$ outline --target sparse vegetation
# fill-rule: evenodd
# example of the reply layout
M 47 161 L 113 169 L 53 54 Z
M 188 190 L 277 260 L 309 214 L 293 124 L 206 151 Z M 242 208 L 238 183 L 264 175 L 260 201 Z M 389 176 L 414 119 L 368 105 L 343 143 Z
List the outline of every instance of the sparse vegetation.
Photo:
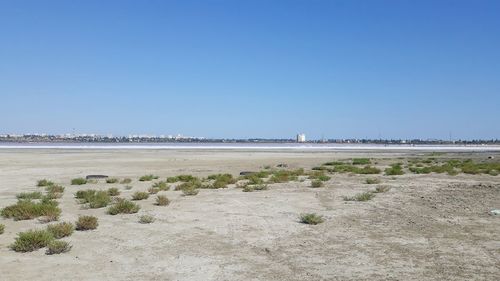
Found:
M 167 197 L 167 196 L 162 195 L 158 195 L 156 199 L 156 205 L 161 206 L 165 206 L 169 205 L 170 202 L 168 198 Z
M 160 182 L 155 182 L 152 186 L 152 188 L 155 188 L 159 190 L 160 191 L 167 191 L 171 188 L 170 187 L 167 183 L 168 182 L 162 181 L 158 181 Z
M 385 170 L 385 174 L 388 175 L 403 175 L 404 173 L 401 163 L 394 163 L 396 164 L 392 164 L 390 168 L 386 168 Z
M 122 199 L 117 202 L 117 203 L 113 205 L 108 208 L 108 214 L 112 215 L 123 214 L 130 214 L 139 212 L 140 206 L 135 203 L 128 200 Z
M 46 193 L 47 191 L 46 197 L 50 199 L 54 199 L 61 198 L 63 194 L 65 188 L 63 186 L 54 184 L 45 187 Z
M 90 208 L 100 208 L 105 207 L 111 202 L 111 198 L 109 194 L 109 191 L 99 191 L 90 189 L 88 190 L 83 190 L 77 191 L 75 197 L 80 200 L 80 204 L 88 204 L 89 209 Z
M 134 187 L 129 185 L 128 185 L 126 186 L 125 187 L 126 190 L 130 190 Z
M 390 190 L 390 187 L 388 186 L 378 186 L 376 187 L 374 192 L 377 193 L 384 193 Z
M 311 187 L 316 188 L 322 187 L 323 186 L 323 182 L 320 180 L 313 180 L 311 183 Z
M 370 165 L 371 163 L 370 159 L 366 158 L 356 158 L 352 159 L 352 164 L 355 165 Z
M 43 187 L 55 184 L 53 182 L 46 179 L 41 179 L 43 180 L 39 180 L 37 183 L 38 188 L 39 187 Z
M 0 235 L 4 233 L 5 229 L 5 225 L 1 224 L 0 225 Z
M 149 198 L 149 193 L 145 192 L 140 192 L 139 191 L 135 192 L 132 196 L 132 200 L 144 200 Z
M 57 240 L 53 240 L 48 243 L 46 253 L 48 255 L 59 254 L 64 253 L 70 251 L 72 247 L 68 242 L 64 241 Z
M 198 194 L 199 192 L 200 191 L 193 186 L 192 186 L 188 188 L 183 188 L 182 191 L 185 196 L 193 196 Z
M 365 181 L 366 184 L 379 184 L 381 182 L 380 179 L 376 178 L 367 178 Z
M 76 230 L 81 231 L 93 230 L 97 228 L 98 226 L 98 221 L 97 217 L 91 216 L 80 216 L 76 222 L 75 224 L 76 226 Z
M 60 223 L 52 224 L 47 226 L 47 231 L 51 233 L 54 238 L 58 239 L 69 236 L 73 233 L 74 229 L 74 227 L 72 223 L 66 222 L 62 222 Z
M 323 217 L 314 213 L 307 213 L 305 214 L 301 214 L 299 218 L 301 223 L 313 225 L 316 225 L 321 223 L 325 221 L 324 220 Z
M 15 242 L 9 246 L 11 249 L 17 252 L 29 252 L 34 251 L 47 246 L 50 242 L 54 240 L 54 238 L 51 233 L 46 230 L 31 230 L 19 233 L 17 238 L 15 238 Z
M 298 180 L 298 176 L 304 175 L 304 170 L 302 169 L 299 169 L 295 170 L 279 170 L 274 172 L 269 180 L 269 182 L 274 183 L 285 183 L 291 181 L 296 181 Z
M 87 180 L 84 178 L 75 178 L 71 180 L 71 185 L 83 185 L 87 183 Z
M 259 191 L 266 190 L 268 189 L 268 185 L 266 184 L 257 184 L 255 185 L 248 185 L 244 186 L 242 191 L 244 192 L 248 192 Z
M 41 199 L 42 197 L 42 193 L 37 191 L 35 192 L 20 193 L 16 195 L 17 199 Z
M 141 215 L 139 219 L 139 223 L 143 224 L 147 224 L 151 223 L 155 221 L 155 218 L 153 216 L 149 215 Z
M 376 195 L 370 192 L 364 192 L 355 195 L 351 197 L 343 197 L 344 201 L 366 201 L 371 200 Z
M 119 180 L 116 178 L 107 178 L 106 181 L 106 183 L 111 184 L 118 183 Z
M 119 183 L 124 184 L 130 184 L 132 181 L 133 180 L 129 178 L 125 178 Z
M 160 190 L 160 189 L 155 187 L 152 187 L 148 188 L 148 193 L 151 194 L 157 194 Z
M 339 165 L 332 166 L 334 167 L 332 168 L 327 170 L 331 172 L 344 173 L 365 174 L 378 174 L 382 171 L 381 170 L 375 167 L 367 165 L 362 168 L 353 165 L 347 164 L 343 164 Z
M 151 174 L 147 175 L 145 175 L 140 177 L 139 180 L 140 181 L 151 181 L 159 178 L 158 176 Z
M 119 192 L 118 188 L 112 187 L 114 188 L 109 188 L 107 191 L 109 196 L 116 196 L 120 195 L 120 190 Z
M 44 199 L 39 202 L 34 202 L 30 200 L 19 200 L 16 204 L 8 206 L 2 209 L 1 213 L 2 217 L 7 218 L 12 218 L 15 220 L 27 220 L 36 218 L 44 216 L 48 218 L 48 220 L 56 220 L 60 217 L 61 210 L 58 206 L 57 202 L 49 199 Z

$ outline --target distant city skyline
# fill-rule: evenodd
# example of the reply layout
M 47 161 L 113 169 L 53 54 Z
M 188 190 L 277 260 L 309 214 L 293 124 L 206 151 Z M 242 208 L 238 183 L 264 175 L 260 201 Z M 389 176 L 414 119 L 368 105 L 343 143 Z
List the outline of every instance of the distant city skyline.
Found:
M 88 133 L 121 135 L 138 134 L 181 134 L 211 138 L 293 138 L 302 131 L 309 139 L 333 138 L 410 139 L 464 139 L 500 139 L 500 78 L 500 1 L 388 1 L 263 1 L 138 1 L 122 0 L 96 1 L 28 1 L 0 1 L 0 133 Z

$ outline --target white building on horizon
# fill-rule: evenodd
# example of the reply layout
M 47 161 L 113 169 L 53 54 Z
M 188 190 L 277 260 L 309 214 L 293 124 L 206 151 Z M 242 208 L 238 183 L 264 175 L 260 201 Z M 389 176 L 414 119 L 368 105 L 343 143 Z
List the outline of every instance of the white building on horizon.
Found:
M 304 133 L 299 133 L 301 134 L 297 134 L 296 139 L 297 142 L 300 143 L 306 142 L 306 137 Z

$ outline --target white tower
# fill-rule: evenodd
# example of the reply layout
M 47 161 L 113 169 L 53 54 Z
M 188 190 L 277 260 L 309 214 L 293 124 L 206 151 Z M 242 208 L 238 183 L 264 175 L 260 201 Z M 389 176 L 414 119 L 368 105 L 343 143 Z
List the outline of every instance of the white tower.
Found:
M 296 140 L 298 143 L 302 143 L 306 141 L 306 139 L 305 134 L 301 133 L 299 134 L 297 134 Z

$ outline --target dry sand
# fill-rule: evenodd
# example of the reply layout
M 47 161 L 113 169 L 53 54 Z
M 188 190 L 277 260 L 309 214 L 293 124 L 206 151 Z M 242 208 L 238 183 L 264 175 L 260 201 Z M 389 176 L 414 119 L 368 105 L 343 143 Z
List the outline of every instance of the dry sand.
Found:
M 74 193 L 78 189 L 119 187 L 123 197 L 129 197 L 133 192 L 146 190 L 152 183 L 138 183 L 137 177 L 148 173 L 158 174 L 161 178 L 186 173 L 202 176 L 222 172 L 237 174 L 243 170 L 257 170 L 264 166 L 286 163 L 292 168 L 301 167 L 310 168 L 326 161 L 356 157 L 374 157 L 382 166 L 399 157 L 413 157 L 419 152 L 366 152 L 235 151 L 115 150 L 29 150 L 1 149 L 0 154 L 0 208 L 16 202 L 16 193 L 38 190 L 34 182 L 46 177 L 67 188 L 60 204 L 63 211 L 60 221 L 74 221 L 79 215 L 90 214 L 99 217 L 99 227 L 96 231 L 76 232 L 65 240 L 73 245 L 72 251 L 64 254 L 48 256 L 41 250 L 29 253 L 15 253 L 8 248 L 18 232 L 46 226 L 36 220 L 16 221 L 0 218 L 0 222 L 6 226 L 5 233 L 0 236 L 0 280 L 439 280 L 500 280 L 500 217 L 487 214 L 492 209 L 500 209 L 500 176 L 478 175 L 430 175 L 376 176 L 392 189 L 367 202 L 344 202 L 342 197 L 364 191 L 373 190 L 375 186 L 362 183 L 369 176 L 357 175 L 334 175 L 324 188 L 311 189 L 309 181 L 273 185 L 266 191 L 247 193 L 233 187 L 217 190 L 201 190 L 197 196 L 185 197 L 178 191 L 163 191 L 172 201 L 168 207 L 153 206 L 154 196 L 139 202 L 142 208 L 138 214 L 113 216 L 105 214 L 105 208 L 86 210 L 75 202 Z M 93 184 L 76 187 L 68 184 L 71 178 L 95 173 L 134 178 L 132 190 L 125 190 L 122 184 Z M 323 224 L 312 226 L 298 223 L 298 214 L 311 211 L 323 215 L 326 220 Z M 157 218 L 153 224 L 138 224 L 138 216 L 148 213 Z M 445 157 L 486 158 L 486 153 L 462 153 Z

